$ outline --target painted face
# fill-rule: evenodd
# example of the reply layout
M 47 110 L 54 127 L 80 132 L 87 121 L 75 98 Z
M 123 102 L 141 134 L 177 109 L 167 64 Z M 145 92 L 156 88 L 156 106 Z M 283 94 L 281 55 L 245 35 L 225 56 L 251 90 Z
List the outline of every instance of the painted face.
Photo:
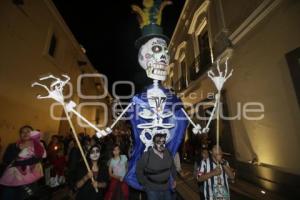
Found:
M 93 147 L 91 150 L 90 155 L 90 159 L 93 161 L 97 161 L 99 159 L 100 155 L 100 149 L 97 147 Z
M 146 70 L 147 76 L 152 79 L 164 81 L 165 80 L 168 73 L 169 60 L 170 58 L 168 53 L 168 49 L 166 41 L 160 38 L 153 38 L 148 41 L 142 46 L 141 47 L 139 51 L 139 63 L 144 70 Z
M 154 147 L 157 151 L 162 152 L 165 150 L 166 140 L 166 138 L 164 137 L 159 137 L 161 138 L 156 138 L 156 140 L 154 144 Z

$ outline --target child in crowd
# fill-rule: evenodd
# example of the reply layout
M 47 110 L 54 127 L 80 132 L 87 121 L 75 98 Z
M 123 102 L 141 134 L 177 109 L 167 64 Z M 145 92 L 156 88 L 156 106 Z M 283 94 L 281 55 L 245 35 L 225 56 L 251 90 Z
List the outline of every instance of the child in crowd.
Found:
M 108 164 L 109 164 L 109 174 L 111 178 L 109 188 L 106 194 L 105 199 L 105 200 L 118 199 L 123 199 L 128 200 L 129 194 L 128 189 L 128 185 L 123 181 L 124 177 L 127 172 L 127 159 L 126 155 L 121 155 L 120 152 L 121 154 L 120 146 L 116 144 L 113 148 L 112 155 L 113 156 L 110 160 Z

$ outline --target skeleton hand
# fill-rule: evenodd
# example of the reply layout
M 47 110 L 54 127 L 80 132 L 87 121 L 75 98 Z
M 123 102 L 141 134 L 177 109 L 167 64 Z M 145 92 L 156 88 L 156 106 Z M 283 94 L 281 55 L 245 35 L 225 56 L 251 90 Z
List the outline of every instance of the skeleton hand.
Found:
M 39 95 L 37 97 L 38 99 L 42 99 L 51 98 L 58 102 L 62 104 L 64 104 L 63 88 L 67 83 L 70 79 L 70 77 L 66 75 L 61 75 L 66 78 L 64 81 L 52 75 L 48 75 L 50 76 L 43 77 L 38 80 L 42 80 L 41 81 L 49 79 L 53 79 L 56 80 L 51 82 L 49 89 L 47 86 L 40 83 L 36 82 L 32 84 L 32 87 L 36 86 L 40 86 L 44 88 L 45 88 L 48 93 L 48 95 L 47 96 L 43 96 Z
M 218 91 L 222 91 L 220 90 L 222 89 L 224 84 L 229 77 L 231 77 L 233 70 L 231 70 L 231 71 L 227 76 L 228 64 L 228 58 L 226 58 L 225 65 L 225 72 L 223 76 L 223 72 L 221 72 L 219 63 L 220 61 L 219 59 L 217 62 L 217 69 L 218 73 L 216 76 L 212 70 L 208 71 L 208 76 L 214 83 Z
M 112 133 L 112 129 L 109 127 L 108 127 L 104 130 L 100 130 L 100 132 L 97 132 L 96 135 L 99 139 L 100 138 L 109 134 Z
M 192 130 L 194 134 L 199 134 L 197 133 L 201 134 L 202 132 L 201 131 L 201 127 L 198 123 Z
M 207 127 L 206 127 L 202 129 L 202 133 L 208 133 L 210 129 Z
M 68 75 L 64 74 L 61 75 L 66 78 L 65 82 L 67 82 L 71 79 L 70 78 Z

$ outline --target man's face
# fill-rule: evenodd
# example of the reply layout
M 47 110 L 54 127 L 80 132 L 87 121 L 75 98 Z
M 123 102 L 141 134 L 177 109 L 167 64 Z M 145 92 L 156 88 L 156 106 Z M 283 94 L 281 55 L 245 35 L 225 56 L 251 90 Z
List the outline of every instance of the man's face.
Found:
M 166 138 L 164 137 L 157 137 L 154 143 L 154 147 L 157 151 L 162 152 L 165 150 Z
M 222 155 L 223 153 L 221 147 L 219 147 L 219 153 L 218 150 L 217 146 L 214 146 L 212 150 L 212 155 L 217 161 L 221 161 L 222 159 Z

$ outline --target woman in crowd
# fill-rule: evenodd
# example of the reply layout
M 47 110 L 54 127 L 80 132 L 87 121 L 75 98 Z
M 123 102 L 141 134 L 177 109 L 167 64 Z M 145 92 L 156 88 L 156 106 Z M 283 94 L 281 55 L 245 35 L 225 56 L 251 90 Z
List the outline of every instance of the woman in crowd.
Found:
M 127 171 L 127 159 L 126 155 L 121 155 L 120 146 L 118 145 L 114 145 L 112 153 L 112 157 L 109 162 L 109 174 L 111 178 L 109 188 L 106 194 L 105 199 L 106 200 L 112 200 L 112 199 L 116 200 L 123 199 L 128 200 L 129 193 L 128 190 L 128 186 L 123 180 L 125 175 Z
M 43 171 L 41 163 L 42 159 L 46 157 L 46 152 L 43 145 L 40 141 L 40 132 L 34 131 L 31 126 L 26 125 L 20 128 L 20 140 L 13 144 L 9 145 L 4 155 L 3 160 L 6 166 L 6 168 L 3 174 L 0 179 L 0 185 L 4 186 L 2 190 L 1 199 L 15 199 L 13 200 L 24 199 L 30 197 L 35 196 L 38 187 L 37 182 L 43 175 Z
M 88 173 L 84 163 L 81 163 L 81 165 L 77 167 L 74 176 L 76 176 L 76 182 L 75 187 L 77 192 L 76 197 L 77 200 L 99 200 L 104 198 L 104 189 L 105 189 L 107 185 L 108 179 L 107 167 L 103 164 L 102 163 L 100 157 L 100 147 L 96 145 L 92 146 L 91 146 L 87 154 L 87 158 L 91 169 L 91 173 Z M 95 181 L 93 182 L 91 181 L 92 177 L 93 177 Z
M 64 154 L 64 145 L 61 141 L 60 137 L 57 135 L 53 135 L 49 144 L 47 153 L 49 162 L 51 165 L 52 166 L 51 175 L 50 182 L 49 180 L 50 187 L 56 187 L 64 184 L 65 182 L 65 176 L 66 162 L 66 158 Z
M 49 143 L 47 150 L 48 159 L 51 163 L 55 158 L 56 160 L 57 154 L 59 149 L 63 149 L 64 148 L 63 144 L 60 140 L 58 135 L 54 135 L 51 137 L 51 141 Z

